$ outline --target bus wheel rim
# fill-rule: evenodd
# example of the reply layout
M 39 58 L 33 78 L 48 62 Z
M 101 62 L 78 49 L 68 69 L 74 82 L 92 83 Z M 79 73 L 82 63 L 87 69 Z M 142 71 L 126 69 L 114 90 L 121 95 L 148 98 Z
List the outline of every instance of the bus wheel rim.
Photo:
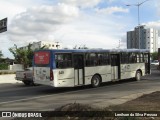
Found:
M 137 80 L 140 80 L 141 76 L 141 75 L 138 71 L 137 76 Z
M 98 85 L 99 83 L 99 79 L 97 78 L 95 78 L 93 82 L 95 84 L 93 85 Z

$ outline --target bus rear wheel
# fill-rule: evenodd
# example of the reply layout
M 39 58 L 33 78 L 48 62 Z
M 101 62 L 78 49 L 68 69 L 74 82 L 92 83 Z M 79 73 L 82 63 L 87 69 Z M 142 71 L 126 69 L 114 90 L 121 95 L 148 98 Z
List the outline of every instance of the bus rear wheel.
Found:
M 142 80 L 141 79 L 141 75 L 142 76 L 140 71 L 137 71 L 135 76 L 135 80 L 138 81 Z
M 92 87 L 96 87 L 100 86 L 101 80 L 101 79 L 98 75 L 94 75 L 91 80 L 91 83 Z

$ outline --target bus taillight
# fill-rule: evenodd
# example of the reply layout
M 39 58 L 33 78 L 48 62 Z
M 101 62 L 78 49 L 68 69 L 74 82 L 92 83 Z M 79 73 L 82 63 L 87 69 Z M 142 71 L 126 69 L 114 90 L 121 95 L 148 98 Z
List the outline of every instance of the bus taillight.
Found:
M 53 76 L 54 78 L 52 68 L 50 71 L 50 81 L 53 81 Z

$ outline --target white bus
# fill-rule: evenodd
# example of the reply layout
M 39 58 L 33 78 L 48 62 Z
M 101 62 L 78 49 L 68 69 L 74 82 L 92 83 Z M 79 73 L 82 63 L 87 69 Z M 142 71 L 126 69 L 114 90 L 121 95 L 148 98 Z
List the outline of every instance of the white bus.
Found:
M 33 66 L 34 76 L 33 74 L 33 79 L 35 83 L 45 85 L 56 87 L 71 87 L 87 85 L 92 85 L 92 87 L 98 87 L 101 83 L 111 81 L 116 81 L 124 79 L 135 78 L 136 80 L 140 80 L 142 75 L 143 76 L 147 74 L 150 74 L 150 55 L 149 50 L 141 49 L 136 49 L 112 50 L 83 50 L 77 49 L 79 50 L 43 50 L 35 51 L 34 55 Z

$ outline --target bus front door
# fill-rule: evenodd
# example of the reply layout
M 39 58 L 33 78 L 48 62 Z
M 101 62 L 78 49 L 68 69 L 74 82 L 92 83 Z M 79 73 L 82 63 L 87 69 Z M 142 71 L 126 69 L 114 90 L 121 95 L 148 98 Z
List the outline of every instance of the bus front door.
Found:
M 120 55 L 118 54 L 111 54 L 111 66 L 112 78 L 111 76 L 112 80 L 116 80 L 120 79 Z
M 144 55 L 145 65 L 145 74 L 150 74 L 150 54 L 149 53 L 145 53 Z
M 84 55 L 82 54 L 74 54 L 73 57 L 74 61 L 74 65 L 75 73 L 74 71 L 75 75 L 74 73 L 75 79 L 75 86 L 78 85 L 83 85 L 84 83 Z

